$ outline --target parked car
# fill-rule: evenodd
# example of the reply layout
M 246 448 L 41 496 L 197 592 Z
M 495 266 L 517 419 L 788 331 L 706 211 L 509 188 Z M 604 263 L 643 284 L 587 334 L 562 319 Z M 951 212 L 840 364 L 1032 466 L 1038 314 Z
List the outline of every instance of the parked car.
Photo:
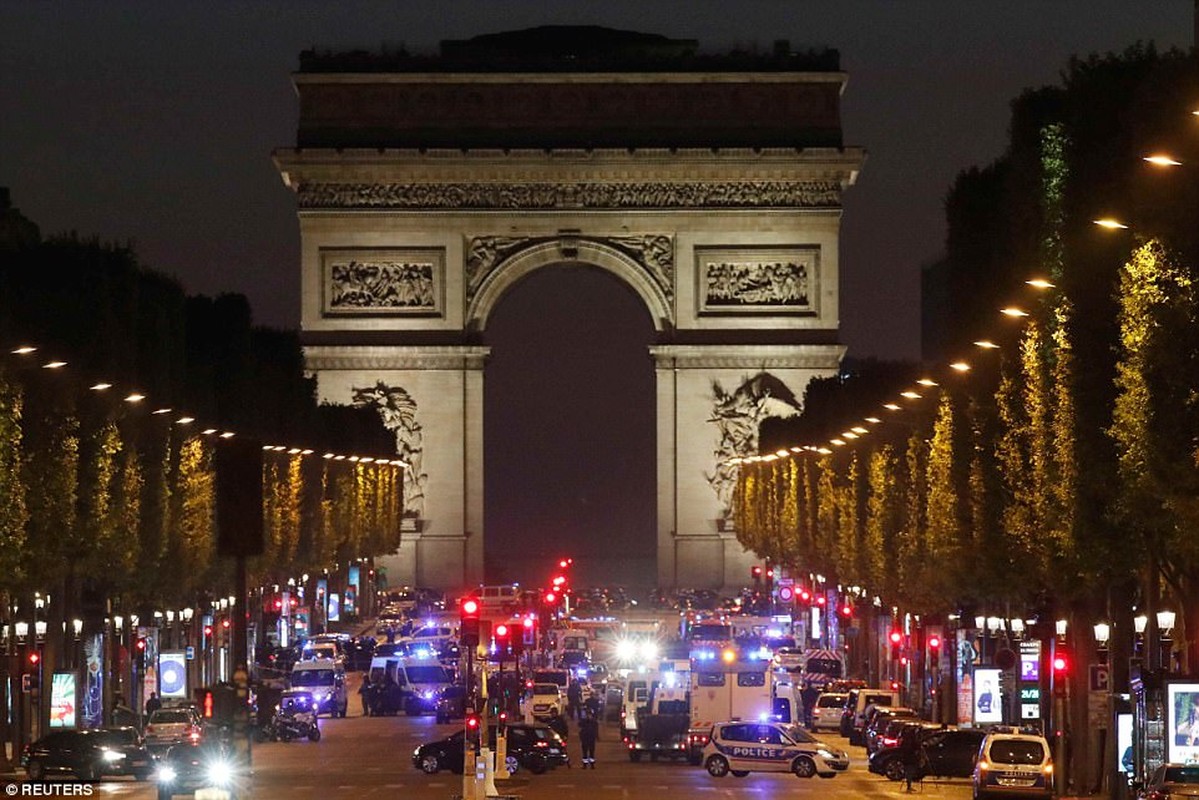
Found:
M 1002 797 L 1041 798 L 1051 797 L 1053 792 L 1053 766 L 1050 747 L 1044 737 L 1030 734 L 991 732 L 982 740 L 973 772 L 973 800 Z
M 1168 763 L 1159 766 L 1153 773 L 1140 796 L 1144 800 L 1167 800 L 1172 797 L 1180 796 L 1193 797 L 1199 793 L 1199 765 L 1192 764 Z
M 888 731 L 886 736 L 887 742 L 868 757 L 868 771 L 882 775 L 893 781 L 903 780 L 905 773 L 901 758 L 901 750 L 908 738 L 914 736 L 920 739 L 932 732 L 942 730 L 941 724 L 918 720 L 897 720 Z
M 506 767 L 510 773 L 520 768 L 528 769 L 532 774 L 541 774 L 555 767 L 569 764 L 566 745 L 558 735 L 544 725 L 518 723 L 506 725 L 507 751 Z M 465 732 L 460 730 L 446 738 L 420 745 L 415 750 L 412 757 L 413 765 L 426 774 L 434 774 L 444 769 L 459 774 L 463 772 Z M 496 728 L 491 726 L 489 734 L 489 745 L 495 748 Z
M 70 774 L 81 780 L 92 781 L 111 775 L 132 775 L 138 780 L 147 780 L 153 767 L 152 759 L 136 730 L 130 727 L 86 730 L 67 730 L 55 731 L 25 746 L 20 760 L 30 780 L 39 781 L 52 774 Z
M 825 730 L 838 730 L 843 709 L 846 701 L 847 693 L 837 692 L 823 692 L 818 697 L 813 710 L 811 727 L 812 731 Z
M 892 720 L 901 719 L 915 720 L 917 715 L 914 709 L 903 707 L 888 707 L 874 706 L 869 714 L 863 733 L 864 744 L 868 755 L 878 749 L 882 734 Z
M 722 777 L 730 772 L 736 777 L 744 777 L 753 771 L 791 772 L 800 777 L 810 778 L 816 775 L 829 779 L 850 766 L 848 754 L 821 741 L 799 726 L 776 723 L 725 722 L 714 724 L 710 738 L 702 753 L 701 762 L 712 777 Z

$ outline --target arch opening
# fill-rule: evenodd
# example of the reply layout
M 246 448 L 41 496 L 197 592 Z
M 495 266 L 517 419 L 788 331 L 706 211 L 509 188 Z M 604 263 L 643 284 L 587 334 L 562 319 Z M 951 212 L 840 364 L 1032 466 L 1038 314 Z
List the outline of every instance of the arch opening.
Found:
M 599 265 L 559 261 L 541 265 L 505 282 L 504 291 L 485 307 L 485 340 L 492 350 L 484 372 L 485 572 L 488 581 L 543 585 L 554 562 L 565 554 L 575 558 L 575 586 L 617 582 L 645 588 L 655 584 L 657 472 L 654 364 L 648 350 L 657 328 L 639 291 Z

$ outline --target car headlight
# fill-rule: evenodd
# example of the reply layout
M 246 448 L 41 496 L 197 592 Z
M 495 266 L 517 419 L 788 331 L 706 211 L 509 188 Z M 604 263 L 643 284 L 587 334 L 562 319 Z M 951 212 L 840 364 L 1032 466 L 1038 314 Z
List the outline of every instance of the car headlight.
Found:
M 102 759 L 108 762 L 113 762 L 125 759 L 126 755 L 120 752 L 111 750 L 102 750 Z
M 422 748 L 418 747 L 414 749 L 413 753 L 413 757 L 416 758 L 420 756 L 421 749 Z
M 423 697 L 428 700 L 430 700 L 434 698 L 436 694 L 434 691 L 423 691 Z
M 232 781 L 234 775 L 234 771 L 230 763 L 223 761 L 215 761 L 208 765 L 207 773 L 209 781 L 218 785 L 225 785 Z
M 617 656 L 622 660 L 630 660 L 635 656 L 636 648 L 634 642 L 627 640 L 622 640 L 617 643 L 616 650 Z
M 173 782 L 176 778 L 177 774 L 174 768 L 168 765 L 162 765 L 156 770 L 155 777 L 158 782 L 167 783 Z
M 659 649 L 656 643 L 651 641 L 647 641 L 642 644 L 641 649 L 642 658 L 649 660 L 657 659 L 659 653 Z
M 832 752 L 828 750 L 824 749 L 819 749 L 815 752 L 821 757 L 827 759 L 835 759 L 836 755 Z

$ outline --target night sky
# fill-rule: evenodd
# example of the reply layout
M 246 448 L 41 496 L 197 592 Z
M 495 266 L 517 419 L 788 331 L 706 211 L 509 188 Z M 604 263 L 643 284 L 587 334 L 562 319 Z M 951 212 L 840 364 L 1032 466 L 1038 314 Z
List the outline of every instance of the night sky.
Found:
M 48 234 L 71 230 L 135 244 L 146 265 L 178 276 L 191 293 L 247 293 L 259 323 L 294 328 L 299 320 L 299 240 L 293 195 L 283 186 L 269 158 L 273 148 L 294 144 L 297 104 L 290 77 L 302 49 L 397 47 L 432 53 L 439 40 L 548 24 L 592 24 L 698 39 L 704 51 L 756 44 L 765 51 L 780 37 L 796 47 L 837 47 L 850 80 L 843 99 L 844 142 L 870 152 L 859 182 L 845 196 L 842 255 L 842 339 L 855 357 L 917 358 L 920 266 L 938 256 L 944 238 L 942 199 L 956 172 L 999 156 L 1008 125 L 1008 103 L 1025 87 L 1055 83 L 1069 55 L 1114 50 L 1148 39 L 1162 48 L 1192 46 L 1193 0 L 1011 0 L 1001 3 L 966 0 L 737 0 L 633 0 L 530 2 L 504 0 L 371 2 L 0 2 L 0 185 L 10 186 L 14 204 Z M 513 576 L 536 581 L 557 544 L 597 560 L 611 554 L 643 559 L 635 575 L 649 575 L 654 525 L 652 369 L 644 349 L 652 337 L 648 316 L 624 287 L 605 275 L 563 270 L 534 275 L 503 299 L 487 337 L 495 353 L 486 373 L 488 561 L 504 562 L 504 552 L 538 550 L 548 554 Z M 610 568 L 592 572 L 612 581 Z

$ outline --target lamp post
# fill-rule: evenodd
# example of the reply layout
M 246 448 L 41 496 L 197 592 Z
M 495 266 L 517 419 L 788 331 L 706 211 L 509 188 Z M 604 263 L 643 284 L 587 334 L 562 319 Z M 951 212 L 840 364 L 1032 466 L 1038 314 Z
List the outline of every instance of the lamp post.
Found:
M 1160 660 L 1162 668 L 1169 672 L 1174 672 L 1174 664 L 1172 656 L 1173 645 L 1172 632 L 1176 619 L 1175 611 L 1167 610 L 1160 610 L 1155 613 L 1159 636 Z

